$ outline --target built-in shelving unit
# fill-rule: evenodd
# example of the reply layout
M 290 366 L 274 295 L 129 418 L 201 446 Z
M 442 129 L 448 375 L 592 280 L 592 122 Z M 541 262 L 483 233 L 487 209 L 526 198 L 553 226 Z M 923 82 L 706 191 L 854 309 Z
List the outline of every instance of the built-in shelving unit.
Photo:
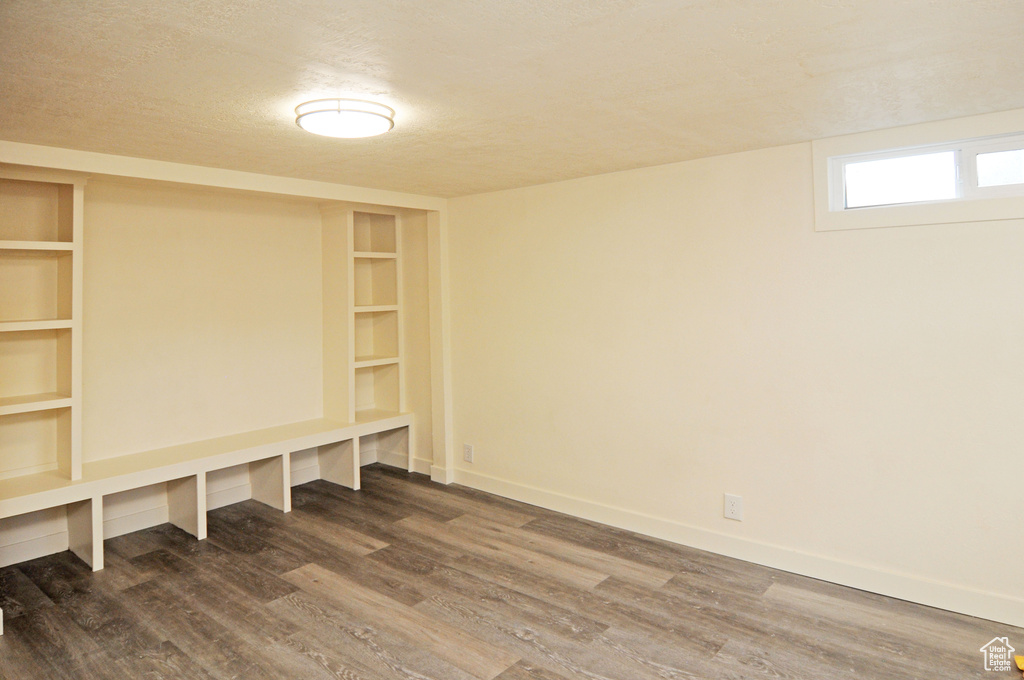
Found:
M 20 533 L 27 517 L 44 527 L 36 538 L 0 543 L 4 564 L 68 548 L 94 569 L 103 568 L 104 507 L 116 506 L 123 496 L 151 488 L 163 495 L 169 520 L 200 540 L 206 536 L 207 476 L 238 467 L 247 468 L 251 497 L 286 512 L 290 509 L 291 454 L 314 451 L 319 477 L 358 490 L 360 465 L 374 460 L 411 469 L 414 454 L 413 417 L 406 409 L 403 346 L 401 215 L 396 212 L 360 210 L 349 204 L 326 205 L 321 208 L 323 363 L 323 413 L 321 418 L 98 460 L 83 460 L 81 448 L 82 265 L 84 178 L 2 167 L 0 171 L 0 537 Z
M 380 430 L 360 437 L 359 447 L 363 452 L 374 451 L 376 460 L 404 465 L 411 464 L 411 415 L 406 412 L 404 376 L 402 311 L 401 215 L 388 212 L 375 212 L 339 206 L 322 209 L 324 224 L 324 411 L 325 415 L 361 425 L 376 422 L 394 422 L 397 417 L 410 425 Z
M 357 422 L 368 413 L 404 413 L 404 379 L 401 352 L 402 341 L 400 243 L 400 219 L 398 215 L 353 211 L 351 215 L 351 276 L 350 298 L 352 303 L 351 324 L 353 331 L 350 380 L 354 390 L 352 421 Z
M 109 455 L 118 448 L 89 430 L 86 451 L 82 451 L 83 265 L 96 273 L 90 283 L 128 281 L 118 267 L 131 255 L 130 236 L 144 232 L 151 243 L 165 222 L 175 227 L 175 210 L 192 210 L 192 195 L 183 201 L 180 192 L 192 192 L 174 179 L 134 179 L 122 186 L 114 176 L 100 176 L 87 188 L 87 176 L 76 172 L 0 163 L 0 562 L 5 565 L 69 549 L 95 570 L 103 568 L 103 539 L 167 520 L 199 539 L 206 537 L 206 510 L 249 497 L 288 512 L 291 486 L 317 477 L 358 490 L 360 466 L 373 461 L 433 473 L 428 461 L 415 458 L 416 424 L 427 424 L 420 441 L 430 441 L 431 410 L 432 344 L 420 341 L 404 347 L 403 319 L 412 338 L 434 337 L 435 324 L 426 307 L 428 268 L 433 266 L 428 234 L 436 235 L 438 202 L 398 197 L 402 208 L 346 201 L 380 198 L 378 193 L 324 191 L 317 184 L 296 195 L 293 184 L 281 185 L 281 195 L 299 199 L 286 207 L 254 184 L 251 204 L 240 187 L 221 185 L 216 177 L 198 187 L 205 194 L 225 189 L 229 200 L 198 212 L 238 239 L 251 205 L 255 216 L 297 226 L 289 272 L 301 277 L 322 276 L 322 395 L 303 394 L 313 406 L 322 397 L 322 414 L 296 408 L 300 420 L 246 432 L 225 428 L 225 436 L 165 446 L 176 441 L 154 432 L 150 446 L 145 421 L 120 414 L 117 398 L 138 392 L 140 401 L 163 387 L 134 371 L 112 372 L 121 349 L 147 351 L 153 334 L 130 335 L 101 314 L 124 308 L 110 303 L 111 290 L 90 297 L 97 362 L 95 398 L 88 403 L 98 431 L 125 427 L 128 455 Z M 223 346 L 220 334 L 187 322 L 177 326 L 153 364 Z M 301 342 L 303 364 L 312 366 L 310 333 L 316 331 L 316 309 L 304 291 L 302 311 L 279 342 L 289 348 Z M 140 267 L 138 302 L 154 301 L 153 292 L 167 291 L 175 305 L 191 303 Z M 224 262 L 241 272 L 266 270 L 266 255 L 239 249 L 239 261 Z M 244 286 L 244 277 L 219 277 L 204 271 L 189 279 L 217 297 L 219 281 Z M 309 266 L 316 216 L 314 205 L 320 206 L 321 273 Z M 173 406 L 192 383 L 185 374 L 169 399 L 169 418 L 184 417 Z M 86 205 L 90 212 L 90 262 L 83 260 Z M 316 374 L 288 381 L 308 391 Z M 266 316 L 255 315 L 253 337 L 267 326 Z M 408 278 L 410 310 L 403 303 L 403 267 Z
M 27 171 L 7 170 L 0 174 L 0 479 L 14 479 L 54 470 L 69 481 L 81 478 L 82 471 L 80 443 L 81 381 L 81 291 L 83 180 L 78 177 Z

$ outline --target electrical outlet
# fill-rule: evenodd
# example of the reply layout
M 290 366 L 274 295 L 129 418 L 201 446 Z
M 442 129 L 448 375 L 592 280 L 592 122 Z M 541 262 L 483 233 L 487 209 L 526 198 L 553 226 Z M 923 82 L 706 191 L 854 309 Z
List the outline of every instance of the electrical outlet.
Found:
M 472 463 L 474 458 L 474 447 L 469 444 L 464 444 L 463 451 L 463 459 L 467 462 Z
M 739 521 L 743 521 L 743 500 L 741 496 L 729 494 L 725 494 L 724 501 L 724 517 L 728 519 Z

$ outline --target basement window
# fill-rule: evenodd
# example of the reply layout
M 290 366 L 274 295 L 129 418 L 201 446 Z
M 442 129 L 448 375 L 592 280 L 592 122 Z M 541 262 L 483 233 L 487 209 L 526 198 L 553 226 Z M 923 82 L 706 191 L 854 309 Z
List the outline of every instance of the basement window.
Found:
M 817 141 L 813 143 L 815 174 L 815 228 L 820 231 L 831 230 L 951 223 L 963 223 L 1024 218 L 1024 110 L 1017 115 L 929 124 Z
M 831 210 L 847 210 L 929 202 L 975 200 L 1001 196 L 1024 195 L 1024 133 L 988 138 L 973 139 L 912 149 L 893 149 L 869 153 L 830 158 L 832 184 L 830 200 Z
M 840 170 L 836 175 L 842 180 L 842 209 L 850 209 L 907 203 L 956 199 L 958 186 L 958 171 L 956 154 L 953 150 L 928 153 L 901 154 L 890 157 L 858 158 L 848 159 L 841 163 Z

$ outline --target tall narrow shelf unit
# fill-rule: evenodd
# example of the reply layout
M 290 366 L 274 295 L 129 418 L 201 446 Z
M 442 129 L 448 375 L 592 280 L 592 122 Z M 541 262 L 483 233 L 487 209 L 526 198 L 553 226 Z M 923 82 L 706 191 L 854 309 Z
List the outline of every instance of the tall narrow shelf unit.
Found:
M 12 479 L 41 472 L 56 471 L 69 481 L 82 478 L 80 423 L 81 410 L 82 211 L 84 179 L 5 170 L 0 176 L 0 479 Z
M 372 433 L 363 438 L 361 446 L 377 452 L 373 459 L 392 464 L 411 465 L 411 416 L 406 413 L 404 377 L 402 315 L 401 217 L 397 214 L 363 211 L 337 206 L 322 209 L 324 226 L 325 344 L 325 416 L 361 424 L 398 419 L 405 424 L 400 428 Z M 328 361 L 329 351 L 335 360 Z M 337 324 L 343 318 L 347 323 Z
M 399 221 L 398 216 L 353 211 L 352 215 L 351 266 L 352 279 L 350 290 L 353 337 L 350 382 L 354 391 L 352 421 L 357 422 L 404 411 L 404 376 L 401 355 L 402 336 L 401 305 L 401 283 Z

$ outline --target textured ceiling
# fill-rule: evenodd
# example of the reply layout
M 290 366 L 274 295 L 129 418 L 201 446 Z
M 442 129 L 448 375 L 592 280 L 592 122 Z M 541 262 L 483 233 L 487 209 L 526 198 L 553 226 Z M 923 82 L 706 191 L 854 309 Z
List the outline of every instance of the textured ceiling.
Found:
M 1024 3 L 1019 0 L 635 0 L 429 0 L 182 0 L 0 0 L 0 139 L 441 196 L 458 196 L 899 125 L 1024 107 Z M 336 141 L 307 134 L 294 125 L 293 106 L 308 99 L 342 95 L 377 99 L 398 110 L 395 129 L 381 138 Z

